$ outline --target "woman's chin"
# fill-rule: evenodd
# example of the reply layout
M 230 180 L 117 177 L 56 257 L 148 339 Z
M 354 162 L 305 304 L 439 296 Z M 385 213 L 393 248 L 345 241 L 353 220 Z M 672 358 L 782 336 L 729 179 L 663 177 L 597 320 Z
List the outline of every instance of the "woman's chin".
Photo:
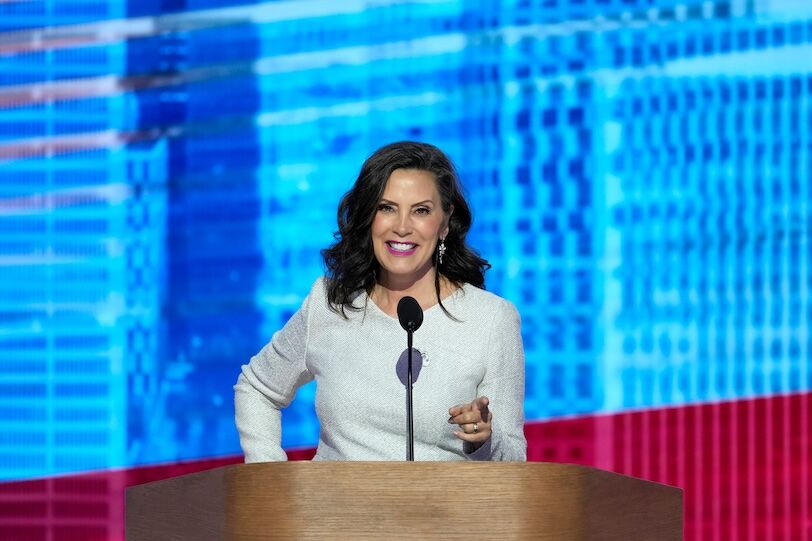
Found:
M 392 262 L 388 264 L 382 264 L 381 282 L 396 282 L 400 283 L 409 282 L 416 282 L 423 278 L 430 273 L 433 267 L 429 262 L 423 264 L 418 266 L 414 264 L 403 264 L 406 262 Z

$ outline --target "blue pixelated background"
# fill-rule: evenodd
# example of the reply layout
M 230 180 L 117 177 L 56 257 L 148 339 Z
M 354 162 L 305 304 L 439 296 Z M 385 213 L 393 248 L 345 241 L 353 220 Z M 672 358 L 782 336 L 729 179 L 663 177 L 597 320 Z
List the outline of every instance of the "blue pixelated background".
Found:
M 522 317 L 527 361 L 526 416 L 532 419 L 784 393 L 812 389 L 810 270 L 812 114 L 812 4 L 803 0 L 674 1 L 670 0 L 356 1 L 233 2 L 226 0 L 0 1 L 0 478 L 6 479 L 239 453 L 231 393 L 240 367 L 287 321 L 322 270 L 319 251 L 332 241 L 338 198 L 350 187 L 364 158 L 384 143 L 407 138 L 428 141 L 445 149 L 456 162 L 475 212 L 470 242 L 493 264 L 486 286 L 517 304 Z M 284 446 L 313 446 L 319 434 L 308 385 L 284 414 Z

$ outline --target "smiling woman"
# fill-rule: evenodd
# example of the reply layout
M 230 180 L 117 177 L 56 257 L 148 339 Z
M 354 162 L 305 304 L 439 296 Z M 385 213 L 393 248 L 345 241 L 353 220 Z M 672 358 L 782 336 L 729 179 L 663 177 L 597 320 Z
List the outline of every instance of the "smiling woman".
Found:
M 442 202 L 432 173 L 415 169 L 396 169 L 390 176 L 371 228 L 374 254 L 379 266 L 378 286 L 372 299 L 390 315 L 395 315 L 397 303 L 390 303 L 388 291 L 401 291 L 407 289 L 423 297 L 422 307 L 432 304 L 433 287 L 435 275 L 434 255 L 448 233 L 448 219 L 454 208 L 445 213 Z M 447 290 L 451 285 L 444 284 Z
M 441 150 L 431 145 L 413 142 L 399 142 L 382 147 L 365 162 L 353 187 L 342 199 L 338 211 L 337 242 L 323 253 L 329 276 L 327 288 L 330 305 L 345 314 L 355 309 L 351 300 L 363 289 L 391 316 L 399 299 L 407 294 L 416 298 L 424 308 L 438 303 L 445 312 L 442 299 L 465 283 L 484 289 L 484 273 L 491 266 L 467 245 L 466 238 L 472 222 L 471 210 L 463 195 L 453 164 Z M 411 277 L 393 276 L 384 265 L 386 254 L 404 253 L 414 266 L 421 255 L 431 257 Z M 382 232 L 385 246 L 375 242 L 376 232 Z M 404 244 L 415 244 L 415 258 Z M 410 290 L 390 299 L 389 292 Z M 432 231 L 425 237 L 427 223 Z M 393 223 L 399 215 L 403 223 Z M 423 247 L 418 254 L 418 244 Z M 420 243 L 415 239 L 422 235 Z
M 336 243 L 323 251 L 328 276 L 316 281 L 304 303 L 280 332 L 243 368 L 235 388 L 236 420 L 247 462 L 286 459 L 281 446 L 281 409 L 289 404 L 299 386 L 313 379 L 317 381 L 316 404 L 322 431 L 315 460 L 403 460 L 406 454 L 405 386 L 398 368 L 405 356 L 403 332 L 396 316 L 398 302 L 407 295 L 415 298 L 424 312 L 424 324 L 414 336 L 417 363 L 414 389 L 415 457 L 419 460 L 526 460 L 526 444 L 523 433 L 524 359 L 518 313 L 511 303 L 484 290 L 484 272 L 490 266 L 465 243 L 472 216 L 449 158 L 436 147 L 424 143 L 400 142 L 380 148 L 365 162 L 355 183 L 339 204 Z

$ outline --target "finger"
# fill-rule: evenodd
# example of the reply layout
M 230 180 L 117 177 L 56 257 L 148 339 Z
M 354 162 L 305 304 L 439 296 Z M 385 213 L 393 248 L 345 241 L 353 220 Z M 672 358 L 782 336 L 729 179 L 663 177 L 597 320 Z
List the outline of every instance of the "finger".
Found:
M 484 396 L 477 399 L 476 403 L 479 409 L 482 419 L 488 420 L 490 415 L 489 410 L 489 398 Z
M 457 405 L 449 408 L 449 414 L 451 418 L 466 412 L 477 410 L 483 412 L 481 415 L 481 419 L 488 419 L 488 413 L 489 399 L 485 395 L 476 399 L 470 403 Z
M 458 439 L 472 443 L 480 443 L 485 441 L 489 439 L 491 434 L 490 429 L 483 430 L 481 426 L 479 431 L 475 433 L 468 433 L 464 431 L 455 431 L 454 434 Z
M 451 424 L 480 423 L 490 423 L 492 415 L 487 406 L 480 410 L 476 407 L 472 410 L 461 413 L 458 415 L 450 417 L 447 421 Z
M 448 422 L 451 424 L 457 424 L 461 425 L 463 424 L 482 423 L 486 422 L 485 418 L 481 416 L 479 411 L 469 411 L 456 416 L 449 418 Z
M 473 423 L 463 423 L 458 426 L 459 430 L 458 431 L 468 435 L 472 435 L 484 433 L 489 434 L 493 431 L 490 424 L 482 422 L 475 422 Z
M 449 409 L 449 416 L 453 417 L 462 413 L 473 409 L 471 402 L 466 404 L 462 404 L 454 406 Z

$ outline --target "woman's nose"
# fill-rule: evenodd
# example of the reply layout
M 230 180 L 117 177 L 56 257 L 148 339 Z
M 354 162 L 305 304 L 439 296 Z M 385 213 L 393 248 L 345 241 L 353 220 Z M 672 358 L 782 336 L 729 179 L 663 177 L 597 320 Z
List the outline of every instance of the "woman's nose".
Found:
M 409 213 L 400 213 L 396 225 L 395 232 L 402 235 L 405 235 L 411 232 L 411 217 Z

